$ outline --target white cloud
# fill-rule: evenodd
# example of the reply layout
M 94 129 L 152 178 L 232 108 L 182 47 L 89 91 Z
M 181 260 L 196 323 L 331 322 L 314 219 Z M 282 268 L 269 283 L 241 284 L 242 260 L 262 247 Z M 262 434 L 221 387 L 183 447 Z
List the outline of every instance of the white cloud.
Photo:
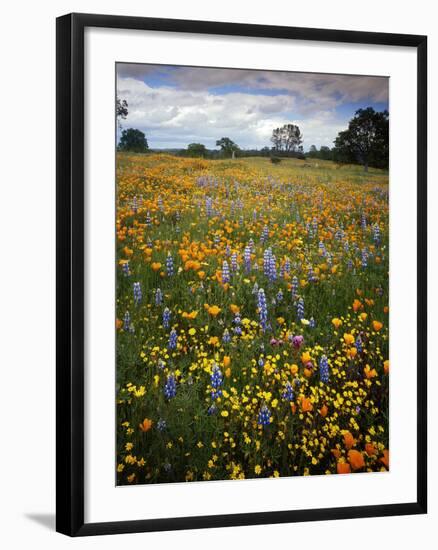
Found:
M 287 122 L 298 123 L 304 135 L 304 145 L 307 149 L 311 144 L 331 146 L 338 132 L 347 126 L 349 117 L 338 115 L 337 108 L 346 102 L 360 101 L 364 97 L 379 101 L 386 101 L 388 89 L 387 79 L 372 77 L 355 77 L 339 75 L 326 75 L 222 69 L 176 68 L 135 65 L 124 65 L 120 68 L 117 86 L 118 96 L 128 101 L 129 115 L 123 126 L 138 128 L 145 132 L 151 147 L 185 147 L 192 141 L 202 142 L 209 148 L 215 147 L 215 140 L 227 135 L 241 146 L 247 148 L 269 146 L 272 129 Z M 144 82 L 152 72 L 156 78 L 157 70 L 162 80 L 173 85 L 149 85 Z M 218 87 L 235 86 L 225 93 Z M 276 95 L 271 94 L 276 89 Z

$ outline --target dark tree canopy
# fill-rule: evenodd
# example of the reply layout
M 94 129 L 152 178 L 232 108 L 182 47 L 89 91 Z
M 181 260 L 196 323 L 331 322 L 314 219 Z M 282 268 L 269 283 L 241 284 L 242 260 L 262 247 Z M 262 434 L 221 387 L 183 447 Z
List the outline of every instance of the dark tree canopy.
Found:
M 271 141 L 273 144 L 274 151 L 279 152 L 283 151 L 287 153 L 302 151 L 302 147 L 303 137 L 299 127 L 294 124 L 286 124 L 281 127 L 274 129 L 272 134 Z
M 221 148 L 222 153 L 226 156 L 231 156 L 238 151 L 239 151 L 239 146 L 230 139 L 231 138 L 226 137 L 222 137 L 221 139 L 216 141 L 216 146 Z
M 187 146 L 187 152 L 188 156 L 195 157 L 205 157 L 207 153 L 207 150 L 204 144 L 198 143 L 192 143 Z
M 121 100 L 117 96 L 116 103 L 116 116 L 118 123 L 120 129 L 121 127 L 120 119 L 126 120 L 128 113 L 128 104 L 126 100 L 125 99 Z
M 380 112 L 375 111 L 371 106 L 365 109 L 360 109 L 355 112 L 355 116 L 350 120 L 348 129 L 339 133 L 335 141 L 335 146 L 334 155 L 336 160 L 343 162 L 360 162 L 364 167 L 366 172 L 369 166 L 381 168 L 387 168 L 389 161 L 389 114 L 387 110 Z
M 148 149 L 148 143 L 144 133 L 137 129 L 130 128 L 126 130 L 123 130 L 119 143 L 119 148 L 121 151 L 140 152 L 146 152 Z

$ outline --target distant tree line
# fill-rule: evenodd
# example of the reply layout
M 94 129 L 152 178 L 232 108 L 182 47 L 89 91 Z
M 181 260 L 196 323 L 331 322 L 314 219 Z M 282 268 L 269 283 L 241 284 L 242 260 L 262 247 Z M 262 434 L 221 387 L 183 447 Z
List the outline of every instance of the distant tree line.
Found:
M 272 162 L 279 162 L 281 158 L 288 157 L 303 159 L 308 158 L 334 161 L 338 163 L 361 164 L 366 172 L 369 166 L 380 168 L 388 168 L 389 162 L 389 114 L 387 110 L 380 112 L 375 111 L 371 106 L 365 109 L 358 109 L 350 121 L 347 129 L 340 132 L 334 141 L 334 147 L 322 146 L 318 149 L 313 144 L 306 154 L 303 150 L 303 136 L 298 125 L 289 123 L 274 129 L 271 138 L 272 147 L 265 146 L 261 149 L 242 149 L 232 140 L 228 137 L 222 137 L 216 141 L 216 149 L 208 149 L 203 143 L 190 143 L 186 149 L 168 149 L 163 151 L 184 157 L 214 159 L 257 156 L 262 157 L 270 157 Z M 150 151 L 146 137 L 142 131 L 133 128 L 122 129 L 121 120 L 126 120 L 128 113 L 128 103 L 124 100 L 117 98 L 116 103 L 116 117 L 121 134 L 117 150 L 144 153 Z

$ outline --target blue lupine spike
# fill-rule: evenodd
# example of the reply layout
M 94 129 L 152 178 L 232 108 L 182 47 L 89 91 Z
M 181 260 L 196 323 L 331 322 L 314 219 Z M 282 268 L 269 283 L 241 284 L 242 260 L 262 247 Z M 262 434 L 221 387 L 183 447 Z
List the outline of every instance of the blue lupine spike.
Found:
M 169 400 L 175 397 L 176 395 L 176 380 L 174 375 L 173 374 L 169 374 L 165 385 L 164 388 L 164 393 L 165 397 Z
M 323 355 L 320 360 L 319 369 L 321 383 L 322 382 L 326 384 L 329 382 L 329 369 L 327 357 Z
M 169 350 L 173 350 L 176 349 L 177 345 L 177 342 L 178 338 L 177 333 L 175 329 L 172 329 L 169 336 L 168 347 Z
M 142 299 L 142 292 L 140 282 L 134 282 L 133 285 L 134 302 L 137 306 L 138 305 L 141 303 Z
M 271 413 L 269 409 L 265 403 L 264 403 L 261 408 L 258 415 L 258 419 L 257 421 L 260 426 L 264 427 L 269 425 L 271 421 L 270 419 L 271 415 Z
M 170 310 L 166 307 L 163 312 L 163 327 L 165 328 L 169 328 L 170 318 L 171 318 L 171 314 Z

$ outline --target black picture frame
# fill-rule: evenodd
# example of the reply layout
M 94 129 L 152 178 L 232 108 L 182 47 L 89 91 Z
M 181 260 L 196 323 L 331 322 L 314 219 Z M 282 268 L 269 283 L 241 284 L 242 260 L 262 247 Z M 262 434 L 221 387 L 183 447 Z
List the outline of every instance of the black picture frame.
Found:
M 70 536 L 78 536 L 281 523 L 413 514 L 422 514 L 427 512 L 427 419 L 426 411 L 427 393 L 427 206 L 427 36 L 244 24 L 73 13 L 57 18 L 57 129 L 57 328 L 57 383 L 57 419 L 56 530 Z M 92 523 L 84 523 L 84 250 L 84 31 L 86 27 L 96 27 L 269 38 L 410 47 L 416 49 L 417 55 L 417 278 L 417 317 L 417 500 L 409 503 L 207 516 L 168 518 Z

